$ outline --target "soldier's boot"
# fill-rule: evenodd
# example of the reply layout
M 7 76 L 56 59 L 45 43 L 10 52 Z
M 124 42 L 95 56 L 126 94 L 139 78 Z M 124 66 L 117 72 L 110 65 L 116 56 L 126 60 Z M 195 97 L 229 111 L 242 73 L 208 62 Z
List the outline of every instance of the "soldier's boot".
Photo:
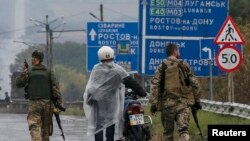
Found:
M 190 138 L 188 133 L 183 133 L 180 135 L 181 141 L 189 141 Z

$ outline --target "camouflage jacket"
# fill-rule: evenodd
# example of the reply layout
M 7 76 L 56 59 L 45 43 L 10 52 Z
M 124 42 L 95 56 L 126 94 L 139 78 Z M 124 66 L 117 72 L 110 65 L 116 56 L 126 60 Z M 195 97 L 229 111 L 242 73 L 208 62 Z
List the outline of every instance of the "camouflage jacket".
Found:
M 156 71 L 156 72 L 152 80 L 151 81 L 151 92 L 149 102 L 153 104 L 157 104 L 159 102 L 163 102 L 163 105 L 168 105 L 164 103 L 168 102 L 167 101 L 167 97 L 171 97 L 172 99 L 177 101 L 181 99 L 184 100 L 184 103 L 189 103 L 185 101 L 191 100 L 190 99 L 180 97 L 186 92 L 180 91 L 176 91 L 175 94 L 170 92 L 169 94 L 164 88 L 164 92 L 163 92 L 165 96 L 161 97 L 161 101 L 159 101 L 160 87 L 161 80 L 162 64 L 160 64 Z M 185 70 L 189 77 L 191 89 L 191 91 L 188 95 L 192 95 L 188 97 L 191 98 L 192 103 L 201 101 L 200 100 L 200 96 L 201 96 L 199 83 L 196 77 L 193 73 L 188 64 L 183 62 L 187 69 Z M 170 60 L 174 60 L 179 62 L 179 60 L 173 56 L 169 56 L 167 60 L 165 63 Z M 164 81 L 167 79 L 165 76 Z M 174 95 L 174 99 L 173 97 L 172 95 Z
M 16 79 L 16 86 L 19 88 L 26 87 L 24 86 L 29 85 L 29 78 L 28 73 L 30 70 L 31 72 L 33 68 L 38 69 L 46 69 L 46 68 L 43 64 L 39 64 L 41 65 L 34 66 L 33 65 L 31 69 L 25 69 Z M 51 69 L 50 73 L 52 88 L 52 92 L 54 96 L 60 104 L 61 103 L 62 103 L 61 93 L 58 85 L 53 71 Z

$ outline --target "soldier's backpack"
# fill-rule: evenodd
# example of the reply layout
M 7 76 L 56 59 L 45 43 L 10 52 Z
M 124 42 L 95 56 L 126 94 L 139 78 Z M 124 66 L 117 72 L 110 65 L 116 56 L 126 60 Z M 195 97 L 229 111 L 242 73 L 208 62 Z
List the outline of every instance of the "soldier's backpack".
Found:
M 166 61 L 162 62 L 161 80 L 160 83 L 160 91 L 159 100 L 164 99 L 169 96 L 171 96 L 171 98 L 180 97 L 187 99 L 187 103 L 188 105 L 192 105 L 193 104 L 193 100 L 192 89 L 190 86 L 189 71 L 190 71 L 188 67 L 185 65 L 183 61 L 169 59 Z M 171 95 L 168 95 L 168 93 L 171 93 Z M 158 108 L 161 109 L 161 106 Z
M 170 59 L 166 60 L 168 61 L 162 62 L 162 65 L 161 80 L 160 84 L 161 88 L 161 92 L 163 92 L 165 90 L 172 90 L 183 87 L 183 86 L 187 86 L 187 88 L 190 84 L 190 81 L 188 73 L 188 68 L 185 66 L 183 61 L 179 61 Z M 182 83 L 184 84 L 181 84 Z

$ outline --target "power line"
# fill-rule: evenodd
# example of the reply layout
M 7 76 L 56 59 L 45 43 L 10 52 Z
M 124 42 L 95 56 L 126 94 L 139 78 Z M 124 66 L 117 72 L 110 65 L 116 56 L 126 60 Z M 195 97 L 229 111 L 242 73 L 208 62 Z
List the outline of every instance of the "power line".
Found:
M 126 17 L 131 19 L 138 20 L 138 18 L 133 17 L 126 15 L 125 14 L 115 10 L 111 9 L 105 7 L 105 9 L 109 10 L 113 12 L 115 12 Z
M 53 30 L 53 32 L 77 32 L 84 31 L 85 33 L 86 29 L 76 29 L 74 30 L 59 30 L 61 31 L 57 30 Z
M 94 8 L 96 9 L 86 10 L 82 11 L 77 13 L 66 16 L 64 17 L 66 18 L 70 18 L 80 15 L 84 12 L 86 11 L 90 11 L 94 10 L 94 11 L 98 9 L 99 10 L 98 8 Z
M 27 29 L 37 27 L 35 26 L 27 26 L 27 27 L 16 29 L 11 30 L 7 31 L 0 32 L 0 34 L 9 34 L 15 32 L 22 31 Z

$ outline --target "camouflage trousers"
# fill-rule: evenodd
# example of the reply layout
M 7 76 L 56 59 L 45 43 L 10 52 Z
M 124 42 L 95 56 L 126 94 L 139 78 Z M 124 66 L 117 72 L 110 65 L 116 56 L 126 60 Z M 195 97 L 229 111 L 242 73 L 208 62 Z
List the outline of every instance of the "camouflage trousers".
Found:
M 28 114 L 27 118 L 29 129 L 31 135 L 32 141 L 49 141 L 49 137 L 52 125 L 52 109 L 51 111 L 52 105 L 50 101 L 51 100 L 30 100 L 29 103 Z
M 174 136 L 174 131 L 175 125 L 176 123 L 177 129 L 179 132 L 180 137 L 181 141 L 189 141 L 189 134 L 188 129 L 190 118 L 190 112 L 189 108 L 178 107 L 178 105 L 175 106 L 170 108 L 163 108 L 161 116 L 162 124 L 164 128 L 163 139 L 164 137 L 163 141 L 173 141 L 174 139 L 173 134 Z

